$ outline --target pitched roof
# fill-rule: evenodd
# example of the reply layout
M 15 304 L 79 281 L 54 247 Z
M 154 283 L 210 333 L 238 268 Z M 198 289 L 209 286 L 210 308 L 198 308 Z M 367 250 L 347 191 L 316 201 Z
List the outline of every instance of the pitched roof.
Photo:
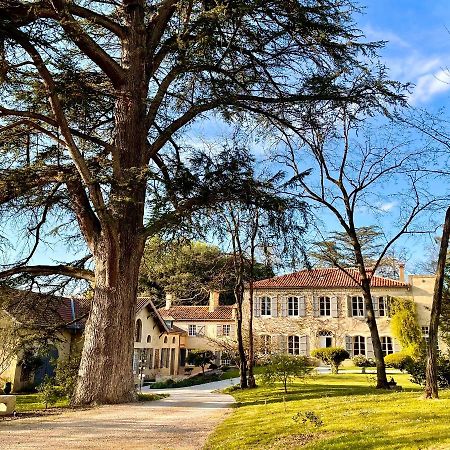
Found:
M 344 288 L 349 288 L 360 287 L 360 275 L 358 269 L 346 269 L 348 274 L 337 268 L 317 268 L 319 269 L 306 270 L 262 280 L 256 281 L 253 288 L 333 288 L 337 287 Z M 371 287 L 408 287 L 408 284 L 397 280 L 375 276 L 371 276 Z M 368 272 L 369 277 L 372 272 Z
M 55 327 L 84 328 L 84 327 L 90 307 L 89 301 L 83 298 L 70 298 L 57 296 L 49 294 L 32 292 L 12 289 L 3 288 L 0 292 L 3 301 L 0 307 L 16 320 L 25 326 L 36 327 Z
M 168 333 L 170 330 L 163 318 L 150 297 L 137 297 L 137 305 L 136 314 L 144 308 L 148 307 L 150 314 L 153 318 L 159 327 L 160 331 Z
M 209 310 L 209 306 L 173 306 L 168 309 L 163 308 L 159 309 L 160 314 L 166 319 L 179 320 L 196 320 L 200 321 L 233 320 L 233 306 L 229 305 L 217 306 L 211 313 Z

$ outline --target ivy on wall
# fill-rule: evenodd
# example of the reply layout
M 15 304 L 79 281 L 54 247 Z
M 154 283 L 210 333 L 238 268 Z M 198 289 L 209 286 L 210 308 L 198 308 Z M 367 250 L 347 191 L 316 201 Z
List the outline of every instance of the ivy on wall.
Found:
M 402 352 L 414 357 L 419 357 L 424 350 L 425 342 L 422 336 L 421 329 L 418 322 L 415 303 L 412 300 L 403 298 L 391 298 L 389 309 L 391 320 L 390 325 L 392 334 L 400 343 L 403 349 Z

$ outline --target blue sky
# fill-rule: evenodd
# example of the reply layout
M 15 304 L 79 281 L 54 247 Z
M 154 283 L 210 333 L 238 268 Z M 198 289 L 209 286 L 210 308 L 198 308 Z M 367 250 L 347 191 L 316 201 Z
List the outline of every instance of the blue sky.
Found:
M 446 68 L 450 66 L 450 7 L 449 1 L 439 0 L 428 1 L 408 0 L 373 0 L 359 3 L 364 7 L 364 13 L 355 18 L 358 26 L 366 36 L 366 40 L 373 41 L 382 40 L 387 41 L 385 48 L 381 50 L 382 61 L 390 70 L 390 78 L 415 84 L 409 100 L 411 105 L 432 111 L 436 111 L 443 107 L 448 107 L 450 102 L 450 75 Z M 412 272 L 417 263 L 424 257 L 425 249 L 432 239 L 423 237 L 405 240 L 403 244 L 407 249 L 408 257 L 407 266 Z M 65 261 L 67 251 L 65 247 L 56 243 L 50 248 L 40 248 L 33 263 L 48 263 L 56 260 Z M 198 131 L 209 140 L 216 134 L 220 140 L 219 135 L 223 133 L 223 128 L 216 122 L 210 121 L 191 130 L 193 138 Z M 386 212 L 396 207 L 395 201 L 386 205 Z
M 425 1 L 415 0 L 372 0 L 361 4 L 365 6 L 365 10 L 359 21 L 360 28 L 369 40 L 383 40 L 388 42 L 381 53 L 386 66 L 390 68 L 391 78 L 406 82 L 411 82 L 415 84 L 415 88 L 410 100 L 413 105 L 434 110 L 449 104 L 450 78 L 447 69 L 450 65 L 450 5 L 448 1 L 440 0 Z

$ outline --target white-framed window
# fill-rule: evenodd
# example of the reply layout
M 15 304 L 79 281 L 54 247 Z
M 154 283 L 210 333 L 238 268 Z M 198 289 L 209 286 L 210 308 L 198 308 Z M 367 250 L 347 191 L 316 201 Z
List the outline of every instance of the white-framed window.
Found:
M 271 298 L 267 296 L 263 296 L 265 297 L 261 297 L 260 301 L 261 303 L 261 316 L 271 316 Z
M 260 336 L 261 344 L 261 351 L 264 355 L 271 354 L 272 338 L 270 335 L 262 335 Z
M 387 312 L 387 298 L 385 297 L 379 297 L 378 300 L 378 312 L 380 317 L 384 317 L 388 315 Z
M 292 297 L 288 297 L 287 301 L 288 311 L 288 316 L 299 316 L 300 306 L 300 301 L 299 297 L 291 296 Z
M 429 326 L 423 326 L 421 327 L 422 335 L 423 339 L 428 343 L 429 339 Z
M 325 296 L 321 296 L 320 298 L 319 296 L 319 315 L 322 316 L 331 316 L 331 301 L 330 297 Z
M 196 336 L 197 334 L 197 328 L 195 324 L 189 324 L 188 327 L 188 336 Z
M 319 340 L 319 347 L 322 348 L 327 348 L 332 347 L 333 335 L 331 331 L 326 330 L 322 330 L 317 333 Z
M 351 298 L 352 310 L 352 316 L 355 317 L 364 317 L 364 301 L 363 297 L 359 296 L 354 296 Z
M 222 325 L 222 335 L 225 336 L 230 336 L 231 332 L 231 325 L 229 324 L 226 324 Z
M 360 355 L 366 355 L 366 344 L 365 337 L 363 336 L 354 336 L 353 339 L 353 356 Z
M 293 335 L 289 335 L 291 336 L 288 336 L 288 353 L 294 355 L 300 355 L 300 336 Z
M 383 356 L 385 356 L 394 353 L 393 344 L 392 338 L 388 336 L 382 336 L 381 339 L 381 344 Z

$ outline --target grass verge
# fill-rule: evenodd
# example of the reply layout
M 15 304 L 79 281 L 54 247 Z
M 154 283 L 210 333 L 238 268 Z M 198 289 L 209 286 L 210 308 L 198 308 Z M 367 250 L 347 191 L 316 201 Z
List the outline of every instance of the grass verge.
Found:
M 304 383 L 291 384 L 289 394 L 285 395 L 280 385 L 243 391 L 237 390 L 231 392 L 237 401 L 234 412 L 216 429 L 206 445 L 206 449 L 292 449 L 296 448 L 321 450 L 326 449 L 338 450 L 357 449 L 450 449 L 450 391 L 442 391 L 440 400 L 424 400 L 420 388 L 408 381 L 408 375 L 398 374 L 394 377 L 404 390 L 400 392 L 375 390 L 373 375 L 343 374 L 336 375 L 319 375 Z M 311 412 L 324 423 L 318 428 L 309 419 L 304 422 L 297 418 Z
M 156 394 L 142 393 L 138 393 L 138 401 L 141 402 L 155 401 L 163 399 L 169 397 L 169 394 Z

